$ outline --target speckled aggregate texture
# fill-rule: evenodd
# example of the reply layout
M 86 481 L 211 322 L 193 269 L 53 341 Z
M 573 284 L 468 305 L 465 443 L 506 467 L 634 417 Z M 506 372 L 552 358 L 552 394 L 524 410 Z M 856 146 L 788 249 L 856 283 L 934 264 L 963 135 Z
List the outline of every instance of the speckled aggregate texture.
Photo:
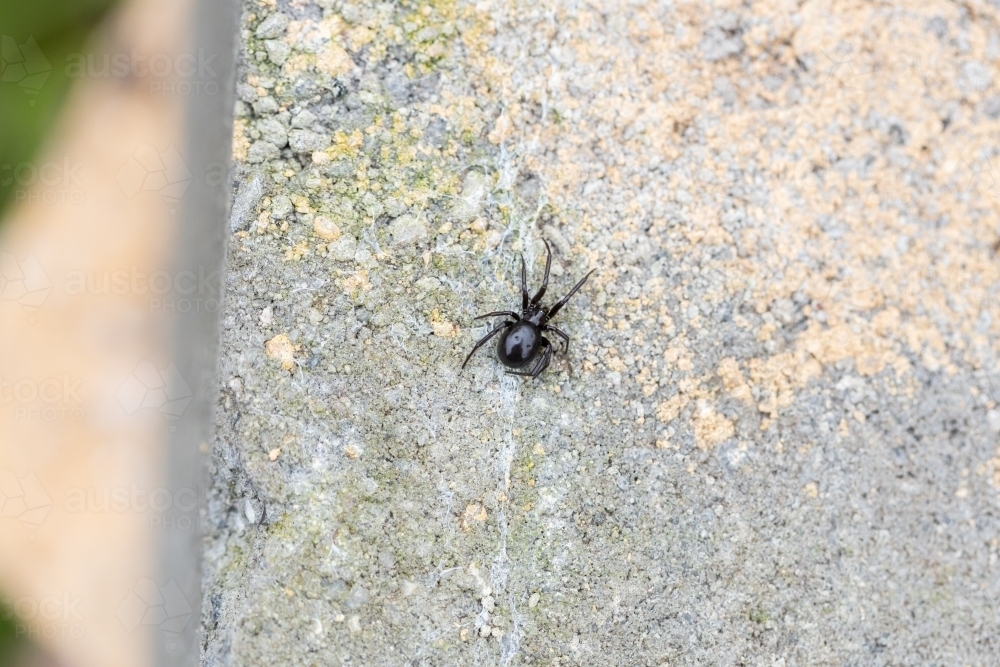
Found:
M 207 665 L 1000 665 L 997 552 L 1000 469 L 997 351 L 1000 307 L 999 9 L 983 1 L 891 4 L 832 0 L 752 2 L 372 2 L 246 1 L 233 149 L 236 165 L 219 408 L 206 546 L 205 659 Z M 574 341 L 537 382 L 506 377 L 488 347 L 460 371 L 463 357 L 488 326 L 473 315 L 518 305 L 519 252 L 537 286 L 545 238 L 556 255 L 548 298 L 556 299 L 590 268 L 597 272 L 556 320 Z

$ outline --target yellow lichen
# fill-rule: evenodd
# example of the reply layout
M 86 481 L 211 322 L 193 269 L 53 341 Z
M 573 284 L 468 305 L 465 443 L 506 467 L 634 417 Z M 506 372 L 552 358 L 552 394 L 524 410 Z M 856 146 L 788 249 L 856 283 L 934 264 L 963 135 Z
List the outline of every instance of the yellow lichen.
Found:
M 710 449 L 735 435 L 735 428 L 732 422 L 723 415 L 717 412 L 708 401 L 699 401 L 697 408 L 692 416 L 691 420 L 697 446 L 702 449 Z
M 331 42 L 316 58 L 316 68 L 320 71 L 332 77 L 342 76 L 350 72 L 354 68 L 354 63 L 349 54 L 344 48 L 337 44 Z
M 247 159 L 250 143 L 247 133 L 248 120 L 240 118 L 234 120 L 232 135 L 233 137 L 232 152 L 232 156 L 235 161 L 243 162 Z
M 459 520 L 459 525 L 462 531 L 468 532 L 474 528 L 477 523 L 485 522 L 487 518 L 487 513 L 486 509 L 482 504 L 476 503 L 470 503 L 465 509 Z
M 718 373 L 723 382 L 723 385 L 727 392 L 736 399 L 748 404 L 752 404 L 752 395 L 751 390 L 744 377 L 735 359 L 728 357 L 720 361 L 718 369 Z
M 265 344 L 265 353 L 267 357 L 278 360 L 285 371 L 292 371 L 295 365 L 294 355 L 298 348 L 290 340 L 286 334 L 282 333 L 277 335 L 269 340 Z

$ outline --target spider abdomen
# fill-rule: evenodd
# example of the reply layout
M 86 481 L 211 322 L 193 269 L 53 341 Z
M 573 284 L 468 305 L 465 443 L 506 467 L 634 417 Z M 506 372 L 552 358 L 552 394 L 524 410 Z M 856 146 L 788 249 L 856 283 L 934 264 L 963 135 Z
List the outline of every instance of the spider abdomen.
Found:
M 530 322 L 524 320 L 514 324 L 501 334 L 497 348 L 497 354 L 499 359 L 506 367 L 515 369 L 523 367 L 534 359 L 540 347 L 541 332 L 538 327 Z

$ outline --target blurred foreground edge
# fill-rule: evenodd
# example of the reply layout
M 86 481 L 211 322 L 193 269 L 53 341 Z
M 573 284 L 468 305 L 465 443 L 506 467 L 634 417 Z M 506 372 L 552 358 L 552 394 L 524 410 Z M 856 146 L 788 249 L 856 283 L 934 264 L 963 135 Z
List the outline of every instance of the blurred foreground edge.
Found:
M 188 380 L 193 398 L 169 436 L 166 477 L 173 493 L 183 489 L 199 489 L 204 500 L 206 455 L 211 445 L 215 401 L 220 309 L 195 308 L 176 313 L 173 356 L 180 376 Z M 238 0 L 196 0 L 193 18 L 195 48 L 219 55 L 213 64 L 220 78 L 218 94 L 190 96 L 185 126 L 192 173 L 207 173 L 223 164 L 227 175 L 231 172 L 232 115 L 234 102 L 236 39 L 239 14 Z M 194 179 L 185 197 L 174 255 L 174 269 L 199 275 L 199 270 L 207 273 L 217 294 L 222 295 L 231 184 L 227 179 Z M 186 600 L 192 601 L 194 622 L 187 623 L 179 635 L 156 634 L 155 664 L 168 667 L 200 664 L 200 643 L 198 636 L 201 596 L 201 531 L 163 530 L 159 546 L 159 568 L 162 580 L 176 582 Z M 164 516 L 164 522 L 182 519 L 180 510 L 173 508 L 176 517 Z

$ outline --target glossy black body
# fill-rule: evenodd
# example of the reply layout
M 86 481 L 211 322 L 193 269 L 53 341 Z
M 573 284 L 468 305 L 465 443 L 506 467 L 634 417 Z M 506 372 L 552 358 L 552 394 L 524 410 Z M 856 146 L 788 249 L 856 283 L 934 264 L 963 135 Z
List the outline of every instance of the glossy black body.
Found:
M 534 359 L 540 347 L 542 335 L 538 326 L 526 321 L 521 321 L 503 331 L 500 336 L 497 348 L 498 359 L 508 368 L 517 369 L 521 368 Z
M 508 374 L 536 377 L 549 366 L 554 349 L 543 333 L 550 332 L 560 337 L 564 343 L 564 351 L 568 351 L 569 339 L 567 333 L 548 323 L 581 287 L 593 272 L 589 272 L 571 289 L 569 293 L 550 308 L 540 307 L 539 302 L 546 292 L 551 265 L 551 249 L 546 241 L 547 257 L 543 282 L 537 293 L 529 299 L 526 281 L 526 268 L 522 255 L 521 262 L 521 283 L 522 305 L 520 314 L 510 311 L 498 311 L 479 316 L 475 319 L 499 316 L 504 316 L 505 320 L 478 341 L 463 363 L 463 369 L 476 351 L 494 336 L 500 334 L 497 349 L 498 359 L 509 369 Z

